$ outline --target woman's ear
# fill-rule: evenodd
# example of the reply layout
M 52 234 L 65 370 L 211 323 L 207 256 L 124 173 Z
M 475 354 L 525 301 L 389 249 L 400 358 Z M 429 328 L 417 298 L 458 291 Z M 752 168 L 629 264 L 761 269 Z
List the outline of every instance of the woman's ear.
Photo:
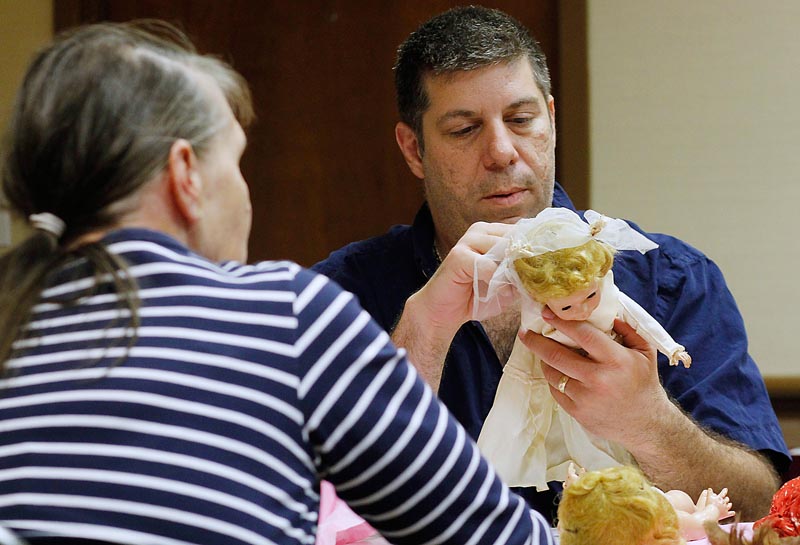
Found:
M 424 180 L 424 167 L 422 161 L 422 150 L 418 139 L 413 129 L 408 125 L 402 122 L 398 122 L 395 128 L 395 134 L 397 143 L 410 169 L 415 176 Z
M 172 144 L 169 153 L 167 171 L 170 187 L 170 192 L 177 210 L 189 226 L 193 225 L 202 217 L 202 203 L 201 198 L 202 180 L 198 168 L 198 161 L 191 145 L 187 140 L 179 139 Z

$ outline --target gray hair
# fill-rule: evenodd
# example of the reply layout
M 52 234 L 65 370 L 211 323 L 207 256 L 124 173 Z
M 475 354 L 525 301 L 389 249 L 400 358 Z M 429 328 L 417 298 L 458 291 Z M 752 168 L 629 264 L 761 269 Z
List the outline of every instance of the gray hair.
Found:
M 188 140 L 200 159 L 228 119 L 213 99 L 212 85 L 218 85 L 239 122 L 246 127 L 254 116 L 249 90 L 242 77 L 223 61 L 199 54 L 185 35 L 167 23 L 152 20 L 84 26 L 62 34 L 36 55 L 28 69 L 14 105 L 2 155 L 2 189 L 12 209 L 24 218 L 41 213 L 53 214 L 64 222 L 64 233 L 37 229 L 25 240 L 0 258 L 0 364 L 9 357 L 14 339 L 26 334 L 24 326 L 52 271 L 76 257 L 86 259 L 97 274 L 110 274 L 131 312 L 133 327 L 138 323 L 135 283 L 124 272 L 125 266 L 99 243 L 89 243 L 74 249 L 72 243 L 83 234 L 112 227 L 140 188 L 166 167 L 171 146 L 178 139 Z

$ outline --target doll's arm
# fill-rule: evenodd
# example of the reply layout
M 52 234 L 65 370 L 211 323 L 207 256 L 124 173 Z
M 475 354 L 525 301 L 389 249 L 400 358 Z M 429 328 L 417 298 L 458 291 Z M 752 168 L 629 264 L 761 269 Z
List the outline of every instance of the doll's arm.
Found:
M 708 516 L 707 520 L 721 520 L 735 515 L 735 511 L 731 510 L 732 505 L 730 500 L 727 496 L 727 488 L 723 488 L 719 494 L 714 493 L 710 488 L 703 492 L 698 500 L 697 506 L 697 512 L 706 512 Z M 716 519 L 711 517 L 716 515 Z
M 676 506 L 681 534 L 685 539 L 690 540 L 700 539 L 706 536 L 704 524 L 709 521 L 715 522 L 732 516 L 736 513 L 731 510 L 731 503 L 727 496 L 727 489 L 723 489 L 719 495 L 715 494 L 711 489 L 706 489 L 701 494 L 693 511 L 688 512 L 680 509 Z
M 677 343 L 661 325 L 651 315 L 632 299 L 624 293 L 619 291 L 619 300 L 622 311 L 622 320 L 634 327 L 637 333 L 669 358 L 669 364 L 675 366 L 681 361 L 686 369 L 691 366 L 691 358 L 684 346 Z
M 685 492 L 681 490 L 670 490 L 664 493 L 664 494 L 669 502 L 678 513 L 682 512 L 689 513 L 695 512 L 696 508 L 695 504 L 691 497 Z

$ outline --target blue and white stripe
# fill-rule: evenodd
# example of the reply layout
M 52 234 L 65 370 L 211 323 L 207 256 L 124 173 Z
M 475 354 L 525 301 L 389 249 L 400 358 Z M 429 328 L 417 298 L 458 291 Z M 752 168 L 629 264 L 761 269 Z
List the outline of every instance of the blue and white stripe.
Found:
M 129 263 L 128 274 L 139 284 L 140 324 L 132 347 L 128 310 L 116 307 L 122 298 L 111 289 L 110 278 L 95 279 L 82 262 L 69 265 L 34 308 L 27 337 L 19 340 L 0 387 L 0 522 L 24 535 L 40 532 L 141 544 L 313 544 L 316 527 L 320 477 L 333 482 L 342 496 L 393 542 L 414 544 L 485 543 L 552 543 L 546 522 L 503 486 L 473 444 L 420 379 L 404 357 L 350 295 L 325 278 L 289 262 L 211 264 L 164 235 L 144 230 L 123 230 L 107 237 L 108 248 Z M 78 304 L 59 303 L 79 296 Z

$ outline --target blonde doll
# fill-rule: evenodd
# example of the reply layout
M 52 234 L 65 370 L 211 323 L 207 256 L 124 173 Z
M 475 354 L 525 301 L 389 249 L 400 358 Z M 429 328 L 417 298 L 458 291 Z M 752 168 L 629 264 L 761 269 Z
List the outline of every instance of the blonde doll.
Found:
M 502 245 L 491 250 L 488 255 L 500 263 L 486 290 L 476 283 L 476 319 L 498 305 L 500 294 L 507 298 L 509 285 L 516 289 L 521 302 L 521 328 L 542 334 L 566 345 L 576 347 L 573 341 L 553 328 L 542 319 L 541 312 L 546 304 L 559 318 L 567 320 L 585 320 L 614 337 L 613 325 L 615 318 L 625 321 L 660 351 L 667 355 L 672 366 L 681 361 L 688 368 L 691 358 L 648 313 L 614 286 L 612 267 L 615 250 L 637 250 L 643 253 L 658 246 L 623 222 L 587 210 L 588 224 L 570 209 L 548 208 L 534 218 L 520 220 Z M 532 486 L 539 490 L 547 490 L 547 482 L 561 479 L 571 461 L 590 470 L 633 463 L 632 457 L 620 446 L 588 433 L 554 401 L 535 355 L 517 338 L 500 381 L 493 406 L 483 426 L 478 443 L 485 456 L 493 463 L 501 477 L 511 486 Z M 563 392 L 567 382 L 563 379 L 558 388 Z
M 710 490 L 704 490 L 696 504 L 682 491 L 663 492 L 650 484 L 639 470 L 631 466 L 621 466 L 579 474 L 572 471 L 565 482 L 564 492 L 558 510 L 558 525 L 561 545 L 683 545 L 688 540 L 702 539 L 706 536 L 703 524 L 734 516 L 725 489 L 719 495 Z
M 639 470 L 628 465 L 597 471 L 586 472 L 565 487 L 558 509 L 558 531 L 561 545 L 681 545 L 685 543 L 679 532 L 679 523 L 677 513 L 662 493 L 653 488 Z

